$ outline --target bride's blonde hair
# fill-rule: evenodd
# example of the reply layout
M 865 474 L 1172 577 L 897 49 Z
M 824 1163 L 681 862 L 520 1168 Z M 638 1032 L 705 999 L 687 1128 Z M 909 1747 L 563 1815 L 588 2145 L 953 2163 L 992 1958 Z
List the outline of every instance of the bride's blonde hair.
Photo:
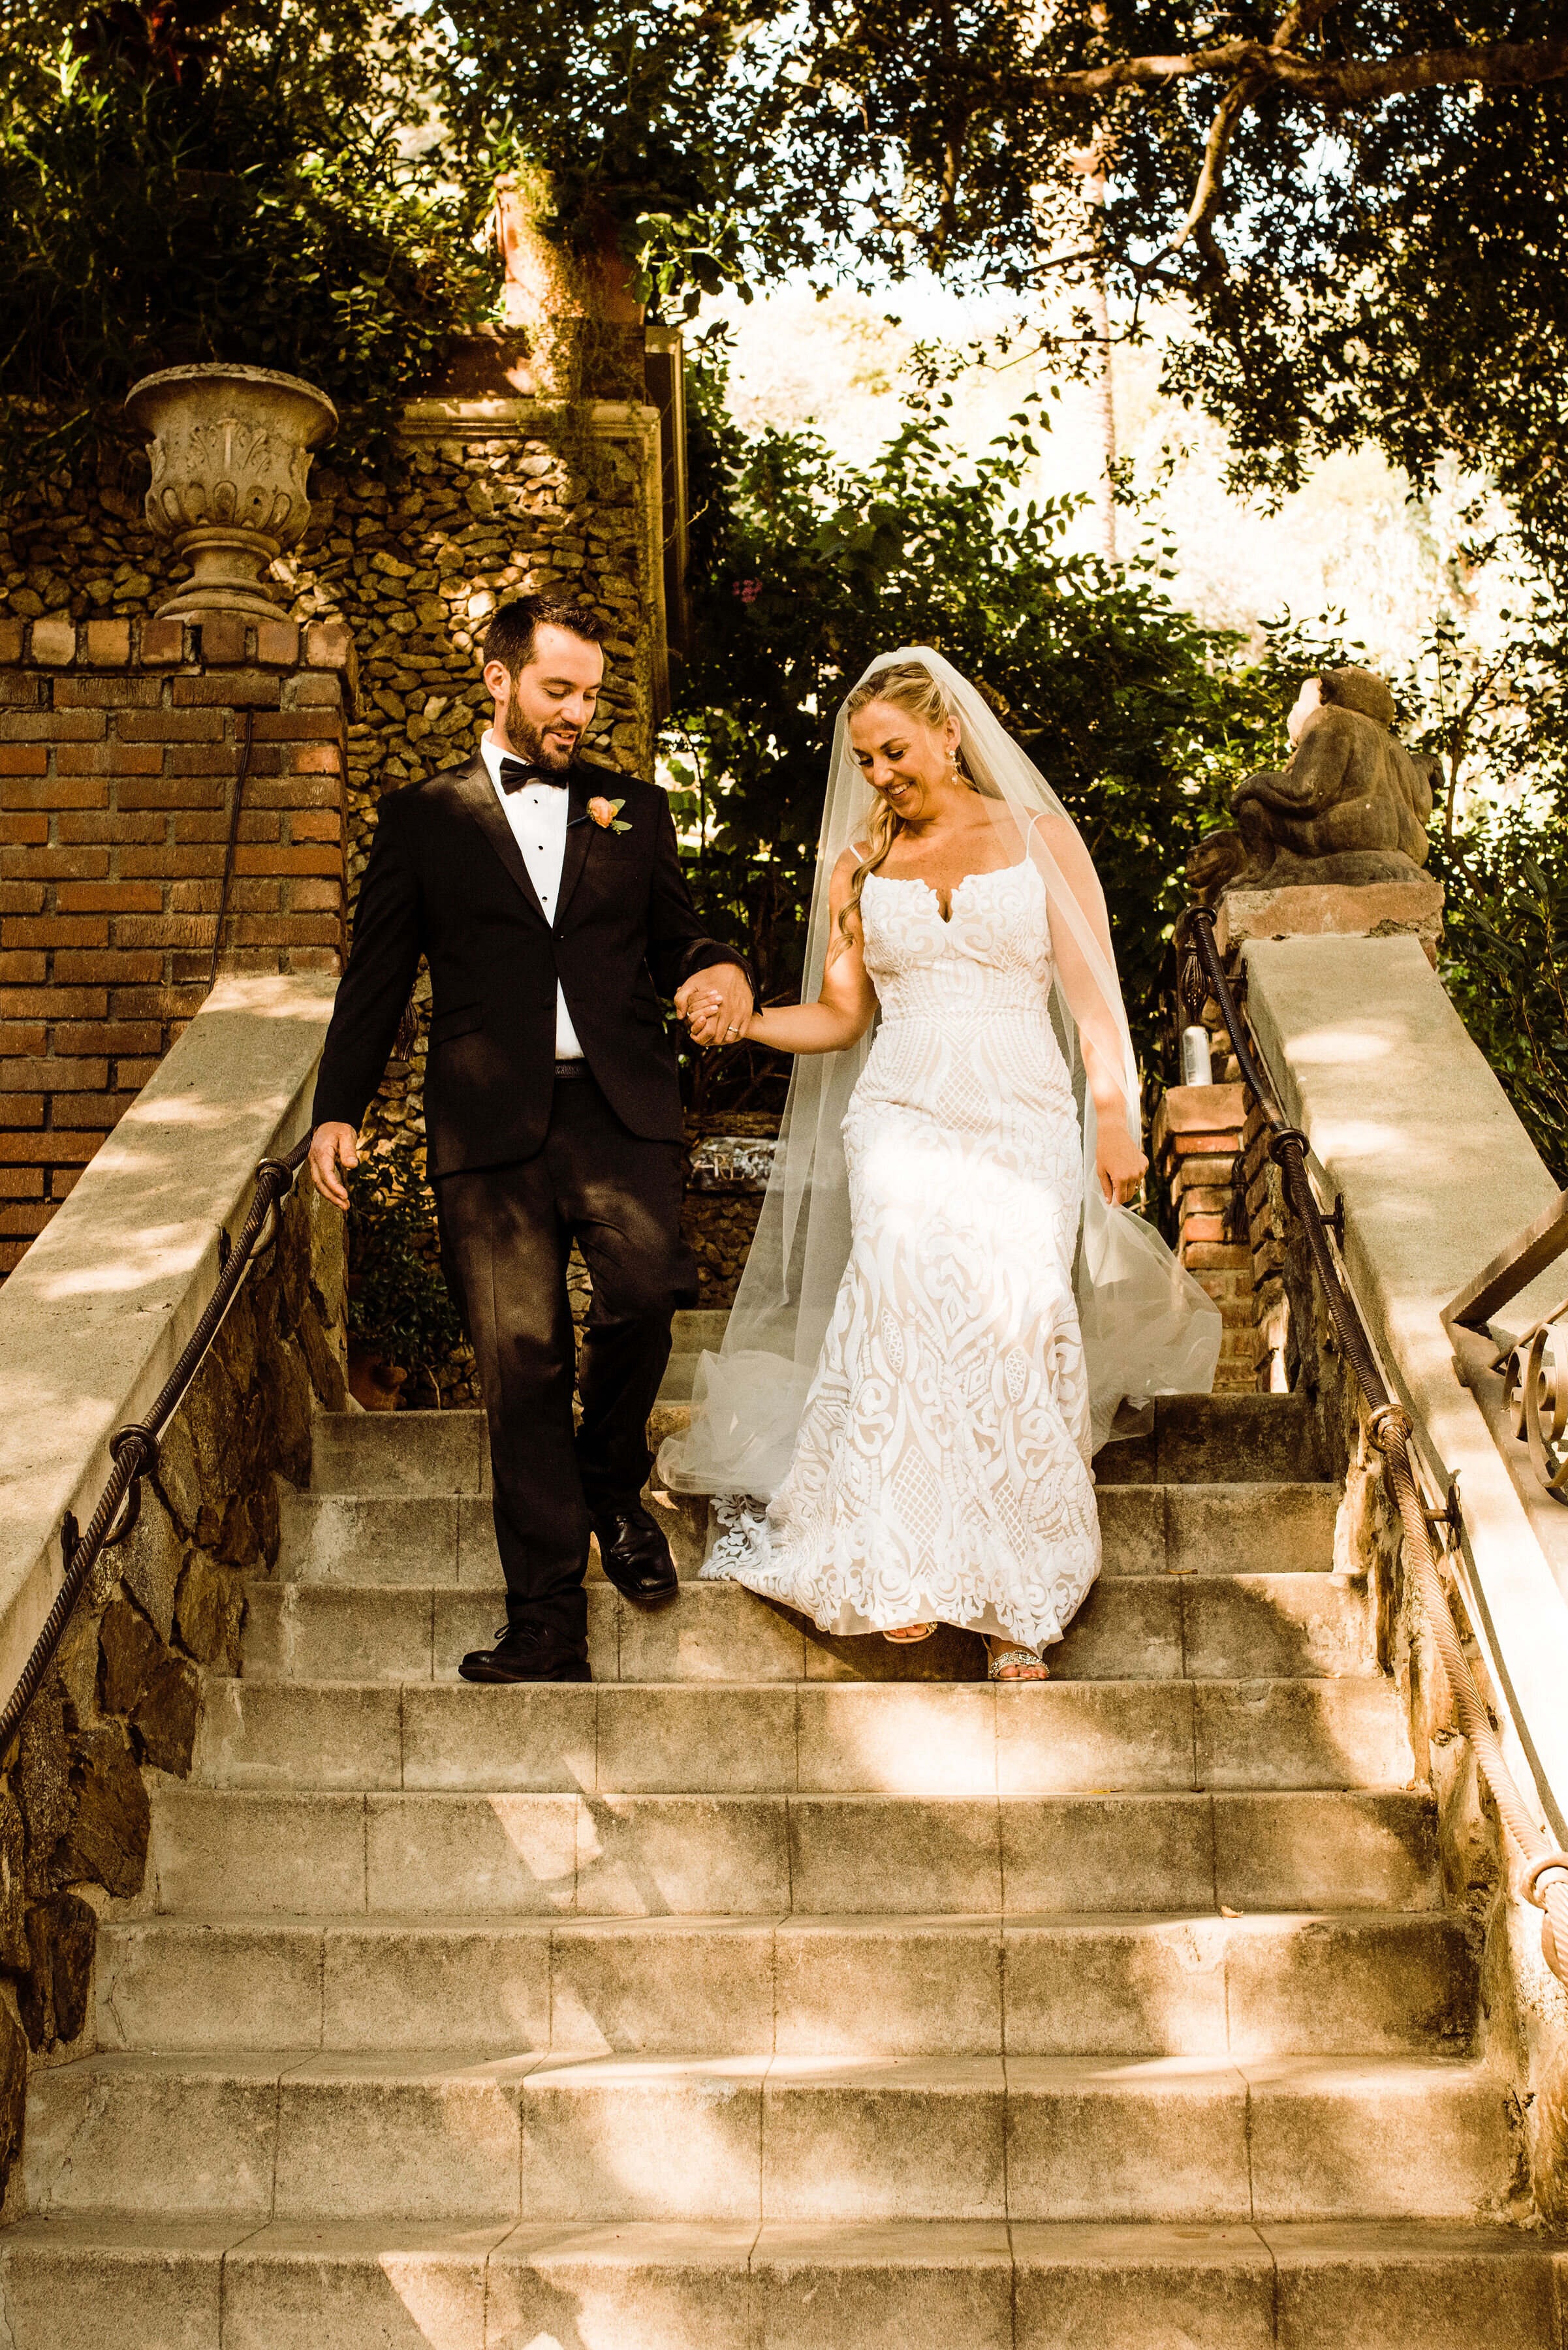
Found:
M 846 703 L 846 722 L 873 702 L 884 702 L 905 711 L 935 733 L 955 716 L 955 703 L 936 678 L 919 662 L 898 662 L 875 672 L 850 691 Z M 836 925 L 846 941 L 853 937 L 848 926 L 851 915 L 857 916 L 865 882 L 884 862 L 903 827 L 903 821 L 880 795 L 874 795 L 874 805 L 867 829 L 867 853 L 854 873 L 849 894 Z M 961 740 L 955 757 L 957 775 L 972 789 L 980 789 L 965 767 Z

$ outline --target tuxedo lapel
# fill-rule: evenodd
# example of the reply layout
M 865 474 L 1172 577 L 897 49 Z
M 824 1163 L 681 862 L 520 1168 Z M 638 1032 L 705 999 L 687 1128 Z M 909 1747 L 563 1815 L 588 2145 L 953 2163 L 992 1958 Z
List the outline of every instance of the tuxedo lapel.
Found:
M 483 759 L 476 757 L 466 771 L 455 775 L 452 786 L 459 802 L 474 819 L 538 920 L 548 925 L 524 858 L 499 802 Z M 568 857 L 572 835 L 568 832 Z
M 586 864 L 593 834 L 598 829 L 587 814 L 587 802 L 592 794 L 590 777 L 579 767 L 572 768 L 568 788 L 568 816 L 560 882 L 556 901 L 556 920 L 561 920 Z

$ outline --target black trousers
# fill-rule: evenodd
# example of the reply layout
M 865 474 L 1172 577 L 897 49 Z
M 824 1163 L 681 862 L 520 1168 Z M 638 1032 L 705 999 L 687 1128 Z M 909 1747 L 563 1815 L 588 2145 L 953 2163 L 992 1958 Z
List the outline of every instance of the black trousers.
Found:
M 526 1161 L 443 1176 L 436 1183 L 444 1267 L 474 1349 L 489 1427 L 496 1535 L 508 1594 L 508 1619 L 586 1651 L 587 1604 L 583 1586 L 592 1519 L 636 1503 L 650 1467 L 646 1424 L 670 1355 L 671 1313 L 696 1294 L 696 1266 L 680 1234 L 683 1157 L 679 1144 L 641 1139 L 623 1126 L 587 1072 L 556 1082 L 545 1148 Z M 593 1299 L 580 1370 L 581 1427 L 574 1433 L 575 1345 L 565 1271 L 575 1238 L 592 1277 Z

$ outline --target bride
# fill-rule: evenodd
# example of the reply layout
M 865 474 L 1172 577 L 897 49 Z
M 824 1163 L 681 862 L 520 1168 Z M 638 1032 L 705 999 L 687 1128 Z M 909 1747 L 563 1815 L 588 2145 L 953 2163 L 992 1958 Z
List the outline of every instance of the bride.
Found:
M 1085 847 L 1059 800 L 978 694 L 939 653 L 919 647 L 879 659 L 846 698 L 838 716 L 806 958 L 817 1000 L 753 1013 L 743 1035 L 797 1057 L 773 1176 L 722 1353 L 701 1358 L 690 1433 L 666 1442 L 658 1465 L 667 1485 L 715 1496 L 720 1534 L 703 1568 L 805 1613 L 826 1632 L 918 1642 L 944 1622 L 988 1634 L 993 1679 L 1044 1679 L 1044 1649 L 1060 1639 L 1100 1568 L 1092 1452 L 1111 1435 L 1145 1426 L 1154 1393 L 1210 1388 L 1220 1336 L 1220 1314 L 1147 1225 L 1121 1207 L 1143 1176 L 1137 1076 L 1101 890 Z M 718 1043 L 716 1004 L 693 1006 L 695 1041 Z

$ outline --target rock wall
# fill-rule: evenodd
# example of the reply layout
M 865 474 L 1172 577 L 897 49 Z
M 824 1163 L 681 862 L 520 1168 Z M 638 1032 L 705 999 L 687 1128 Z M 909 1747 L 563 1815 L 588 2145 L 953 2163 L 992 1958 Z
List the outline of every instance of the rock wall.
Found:
M 167 1434 L 130 1538 L 103 1555 L 16 1739 L 0 1762 L 0 2189 L 18 2151 L 28 2063 L 57 2063 L 92 2047 L 91 1972 L 98 1918 L 111 1899 L 131 1898 L 142 1889 L 151 1825 L 146 1773 L 188 1774 L 199 1725 L 203 1672 L 236 1673 L 246 1575 L 275 1565 L 280 1538 L 275 1476 L 308 1482 L 313 1409 L 341 1409 L 345 1399 L 345 1274 L 342 1218 L 299 1185 L 286 1204 L 275 1245 L 252 1268 Z

